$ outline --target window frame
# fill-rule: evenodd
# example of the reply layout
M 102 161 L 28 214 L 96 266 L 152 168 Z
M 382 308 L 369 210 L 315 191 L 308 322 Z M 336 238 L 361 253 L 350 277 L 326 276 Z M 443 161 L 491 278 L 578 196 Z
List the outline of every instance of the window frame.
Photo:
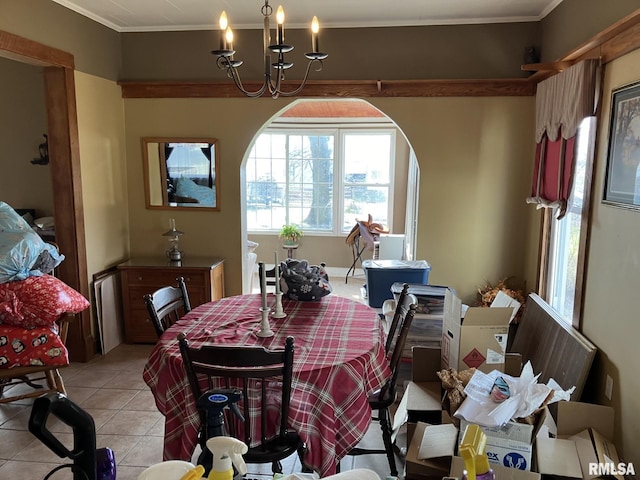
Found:
M 567 323 L 577 329 L 581 327 L 582 312 L 584 307 L 585 272 L 592 212 L 593 187 L 593 172 L 597 131 L 597 116 L 587 117 L 590 124 L 590 136 L 587 141 L 583 204 L 581 213 L 574 295 L 573 302 L 573 309 L 571 318 L 565 318 L 561 315 Z M 541 241 L 539 260 L 537 293 L 551 305 L 551 278 L 553 274 L 553 254 L 552 250 L 553 222 L 559 221 L 554 218 L 556 210 L 552 208 L 545 208 L 543 212 L 540 237 Z M 571 197 L 573 197 L 574 182 L 572 188 Z M 575 142 L 577 147 L 579 142 Z
M 260 135 L 271 133 L 275 134 L 312 135 L 334 135 L 333 176 L 333 207 L 332 211 L 333 217 L 331 230 L 310 230 L 306 233 L 316 236 L 344 236 L 351 227 L 344 227 L 344 191 L 345 185 L 344 178 L 345 164 L 344 136 L 351 134 L 370 134 L 374 132 L 380 134 L 389 134 L 390 141 L 388 183 L 380 184 L 366 184 L 374 187 L 379 186 L 388 188 L 387 211 L 387 225 L 391 230 L 393 219 L 393 209 L 395 189 L 395 167 L 397 151 L 397 127 L 391 122 L 375 119 L 369 122 L 326 122 L 310 121 L 295 123 L 277 122 L 262 131 L 251 145 L 252 150 Z M 280 228 L 254 230 L 247 226 L 247 233 L 253 235 L 258 234 L 277 234 Z M 245 175 L 244 183 L 247 188 L 248 182 Z

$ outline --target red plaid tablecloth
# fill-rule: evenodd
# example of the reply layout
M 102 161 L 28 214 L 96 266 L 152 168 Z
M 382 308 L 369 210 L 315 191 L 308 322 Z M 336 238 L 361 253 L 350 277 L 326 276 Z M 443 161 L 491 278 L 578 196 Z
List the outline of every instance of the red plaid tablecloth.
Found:
M 290 413 L 290 426 L 300 434 L 309 448 L 304 462 L 324 476 L 335 473 L 336 462 L 361 440 L 372 420 L 367 395 L 385 383 L 391 373 L 385 355 L 382 329 L 377 313 L 364 304 L 346 298 L 329 295 L 316 302 L 282 301 L 286 317 L 282 319 L 269 319 L 274 337 L 260 338 L 255 333 L 259 328 L 261 297 L 255 294 L 235 296 L 199 306 L 165 332 L 153 350 L 145 367 L 143 377 L 153 393 L 159 411 L 165 415 L 164 460 L 179 459 L 190 460 L 196 445 L 200 421 L 184 370 L 176 338 L 179 332 L 184 332 L 193 348 L 206 343 L 248 345 L 259 345 L 275 349 L 283 348 L 287 336 L 295 337 L 294 375 Z M 269 294 L 269 303 L 274 304 L 274 296 Z

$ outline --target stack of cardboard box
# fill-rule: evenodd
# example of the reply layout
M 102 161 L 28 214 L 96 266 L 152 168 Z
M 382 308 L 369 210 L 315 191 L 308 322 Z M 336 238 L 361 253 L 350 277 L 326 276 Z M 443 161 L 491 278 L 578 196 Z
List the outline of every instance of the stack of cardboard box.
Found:
M 450 475 L 462 477 L 463 460 L 456 456 L 458 443 L 466 423 L 462 421 L 459 427 L 437 428 L 433 426 L 453 422 L 448 412 L 442 409 L 443 392 L 441 382 L 436 372 L 444 368 L 466 369 L 472 366 L 486 372 L 496 369 L 518 377 L 520 373 L 520 360 L 517 355 L 509 356 L 506 351 L 509 321 L 512 310 L 508 308 L 468 308 L 465 315 L 462 304 L 453 291 L 447 291 L 445 299 L 442 348 L 414 346 L 412 352 L 413 359 L 411 376 L 396 415 L 407 419 L 407 432 L 406 479 L 430 480 Z M 545 407 L 532 425 L 513 421 L 501 428 L 482 428 L 487 436 L 487 454 L 498 479 L 531 480 L 560 477 L 592 479 L 603 478 L 609 473 L 622 480 L 622 476 L 616 475 L 625 464 L 620 462 L 612 442 L 614 410 L 610 407 L 563 400 L 557 404 L 557 428 L 549 410 Z M 439 442 L 435 455 L 429 453 L 431 442 Z M 443 446 L 448 448 L 443 455 Z

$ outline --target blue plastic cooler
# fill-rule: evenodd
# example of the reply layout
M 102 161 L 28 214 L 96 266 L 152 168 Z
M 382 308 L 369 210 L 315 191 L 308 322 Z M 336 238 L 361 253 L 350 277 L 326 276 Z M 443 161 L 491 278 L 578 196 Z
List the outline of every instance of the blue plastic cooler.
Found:
M 376 308 L 381 308 L 385 300 L 394 298 L 390 287 L 396 282 L 427 284 L 431 266 L 424 260 L 416 261 L 394 260 L 365 260 L 362 264 L 366 276 L 367 288 L 367 297 L 369 306 Z

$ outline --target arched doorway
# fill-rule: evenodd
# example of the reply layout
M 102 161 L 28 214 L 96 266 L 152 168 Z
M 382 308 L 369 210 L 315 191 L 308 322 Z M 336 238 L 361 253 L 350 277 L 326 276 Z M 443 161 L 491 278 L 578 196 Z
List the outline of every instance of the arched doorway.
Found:
M 410 144 L 394 121 L 367 101 L 356 99 L 301 99 L 293 102 L 266 123 L 256 134 L 244 158 L 241 176 L 243 180 L 242 233 L 245 241 L 259 243 L 254 255 L 247 255 L 243 272 L 243 291 L 250 291 L 250 277 L 254 261 L 274 262 L 274 252 L 287 256 L 277 236 L 282 223 L 296 223 L 302 227 L 304 235 L 296 255 L 313 263 L 326 262 L 328 266 L 347 268 L 353 262 L 352 251 L 344 241 L 356 218 L 365 219 L 372 213 L 375 219 L 388 226 L 392 232 L 408 235 L 411 254 L 415 252 L 415 221 L 416 217 L 418 166 Z M 381 161 L 380 168 L 375 167 L 381 149 L 389 150 L 389 159 Z M 300 162 L 294 157 L 299 154 L 305 158 Z M 300 204 L 299 208 L 291 206 L 296 202 Z

